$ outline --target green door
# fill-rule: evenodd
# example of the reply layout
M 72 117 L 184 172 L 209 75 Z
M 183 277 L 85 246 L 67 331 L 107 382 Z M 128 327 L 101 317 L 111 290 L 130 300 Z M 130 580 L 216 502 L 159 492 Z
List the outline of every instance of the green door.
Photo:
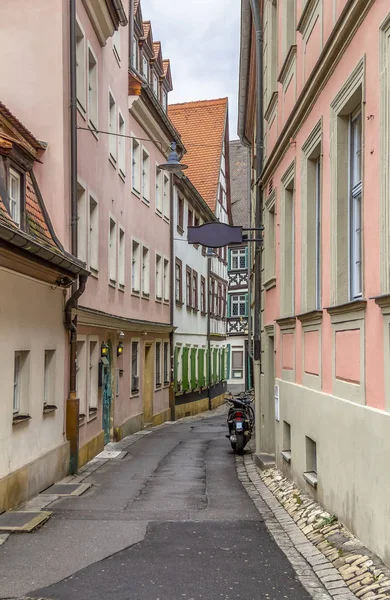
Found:
M 111 374 L 111 351 L 109 351 L 107 358 L 109 363 L 104 366 L 103 391 L 103 404 L 102 408 L 103 412 L 102 417 L 102 426 L 104 433 L 104 443 L 107 444 L 110 440 L 110 423 L 111 411 L 112 397 Z

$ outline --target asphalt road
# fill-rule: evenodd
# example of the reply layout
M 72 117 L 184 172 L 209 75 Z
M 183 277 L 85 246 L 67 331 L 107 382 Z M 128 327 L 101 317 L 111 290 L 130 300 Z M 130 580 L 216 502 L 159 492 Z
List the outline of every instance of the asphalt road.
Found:
M 311 598 L 297 580 L 289 562 L 270 537 L 258 512 L 237 479 L 234 455 L 226 438 L 225 416 L 219 416 L 209 419 L 161 427 L 129 448 L 129 454 L 123 459 L 107 463 L 87 479 L 94 484 L 84 495 L 56 501 L 50 508 L 54 513 L 52 519 L 36 534 L 13 536 L 0 549 L 0 598 L 27 596 L 57 600 L 220 600 L 283 600 L 305 600 Z

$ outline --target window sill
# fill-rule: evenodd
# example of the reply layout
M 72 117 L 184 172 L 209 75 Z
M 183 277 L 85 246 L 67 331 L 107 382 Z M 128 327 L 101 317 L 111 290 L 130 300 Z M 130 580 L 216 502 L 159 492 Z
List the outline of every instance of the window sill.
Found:
M 317 473 L 313 471 L 311 472 L 304 472 L 303 475 L 304 479 L 314 488 L 315 488 L 316 490 L 318 481 L 317 474 Z
M 155 391 L 158 392 L 156 391 L 161 391 L 162 387 L 162 384 L 156 384 Z
M 19 414 L 13 416 L 13 420 L 12 424 L 15 425 L 17 425 L 21 423 L 25 423 L 29 421 L 31 418 L 31 416 L 27 414 Z
M 163 302 L 164 304 L 169 305 L 170 301 L 169 298 L 164 298 Z
M 358 319 L 363 319 L 367 304 L 367 300 L 363 299 L 355 300 L 349 302 L 334 306 L 326 307 L 325 311 L 327 311 L 331 318 L 331 322 L 334 323 L 357 320 Z
M 96 407 L 90 407 L 88 411 L 89 422 L 90 421 L 94 419 L 97 418 L 98 410 Z
M 132 186 L 132 190 L 131 190 L 134 195 L 139 198 L 141 197 L 140 194 L 140 192 L 133 187 Z
M 77 109 L 80 115 L 83 119 L 85 121 L 87 121 L 87 112 L 83 105 L 82 104 L 78 98 L 77 100 Z
M 157 301 L 155 302 L 162 303 L 163 300 L 162 297 L 156 296 L 155 300 Z
M 120 68 L 121 66 L 121 60 L 117 51 L 114 47 L 113 49 L 113 53 L 115 57 L 117 63 Z
M 286 450 L 281 452 L 281 455 L 285 462 L 286 461 L 289 465 L 291 462 L 291 452 L 290 450 Z
M 297 318 L 301 323 L 303 327 L 313 325 L 320 325 L 322 321 L 323 312 L 320 310 L 313 310 L 308 312 L 297 315 Z
M 182 301 L 178 300 L 176 300 L 176 306 L 181 308 L 184 304 Z
M 121 180 L 125 183 L 126 181 L 126 176 L 124 172 L 119 168 L 118 174 Z
M 156 207 L 155 212 L 161 219 L 163 217 L 162 212 L 162 211 L 157 208 Z
M 43 409 L 43 413 L 44 415 L 52 413 L 56 411 L 57 410 L 57 406 L 53 405 L 45 405 Z
M 142 299 L 149 300 L 150 298 L 150 294 L 148 293 L 142 292 Z
M 164 381 L 164 388 L 169 387 L 170 383 L 169 381 Z
M 132 289 L 131 293 L 134 297 L 135 296 L 139 297 L 140 295 L 140 290 Z
M 142 201 L 146 206 L 150 207 L 150 200 L 146 199 L 147 198 L 142 197 Z
M 124 293 L 125 289 L 125 284 L 119 284 L 118 288 L 119 290 L 120 291 Z
M 83 426 L 86 422 L 86 415 L 84 414 L 79 414 L 79 426 Z
M 97 279 L 99 276 L 99 270 L 94 268 L 90 266 L 90 271 L 92 276 Z
M 163 219 L 168 225 L 170 222 L 170 218 L 166 216 L 164 216 Z
M 95 140 L 99 140 L 99 135 L 97 130 L 98 128 L 93 124 L 91 120 L 90 119 L 88 125 L 90 132 L 91 130 L 92 135 L 97 139 Z
M 110 152 L 109 157 L 109 161 L 111 165 L 112 165 L 115 170 L 117 169 L 117 160 Z
M 181 235 L 183 235 L 184 231 L 184 230 L 179 224 L 177 227 L 177 232 Z
M 109 282 L 109 286 L 115 288 L 116 288 L 116 281 L 112 279 L 110 279 Z
M 134 398 L 139 397 L 139 389 L 135 390 L 132 390 L 130 396 L 130 398 Z
M 201 311 L 201 316 L 204 316 L 202 317 L 207 316 L 207 312 L 203 311 Z
M 264 289 L 267 291 L 271 289 L 276 286 L 276 276 L 273 276 L 264 282 L 263 285 Z

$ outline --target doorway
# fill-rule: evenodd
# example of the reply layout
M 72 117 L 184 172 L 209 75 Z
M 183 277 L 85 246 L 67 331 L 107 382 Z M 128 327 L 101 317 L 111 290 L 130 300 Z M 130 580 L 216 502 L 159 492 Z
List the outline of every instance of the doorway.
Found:
M 102 428 L 104 432 L 104 444 L 110 443 L 111 417 L 112 395 L 112 382 L 111 363 L 112 357 L 111 344 L 109 344 L 109 349 L 103 369 L 103 387 L 102 410 Z
M 144 425 L 152 423 L 153 419 L 153 384 L 154 380 L 153 359 L 153 348 L 152 344 L 148 344 L 150 345 L 145 345 L 144 354 L 144 362 L 143 385 L 143 396 L 144 418 Z
M 264 401 L 262 404 L 261 426 L 261 440 L 262 451 L 271 454 L 275 454 L 275 391 L 274 387 L 275 383 L 275 358 L 274 337 L 269 335 L 266 337 L 266 387 Z

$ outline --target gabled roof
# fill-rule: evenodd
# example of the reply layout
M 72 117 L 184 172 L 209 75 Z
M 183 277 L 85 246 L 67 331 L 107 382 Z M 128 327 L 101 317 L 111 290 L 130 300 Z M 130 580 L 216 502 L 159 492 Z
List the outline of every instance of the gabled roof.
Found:
M 228 98 L 208 100 L 169 105 L 168 114 L 173 124 L 180 134 L 187 151 L 183 160 L 189 167 L 185 173 L 197 189 L 213 212 L 215 212 L 217 199 L 223 145 L 226 129 Z

